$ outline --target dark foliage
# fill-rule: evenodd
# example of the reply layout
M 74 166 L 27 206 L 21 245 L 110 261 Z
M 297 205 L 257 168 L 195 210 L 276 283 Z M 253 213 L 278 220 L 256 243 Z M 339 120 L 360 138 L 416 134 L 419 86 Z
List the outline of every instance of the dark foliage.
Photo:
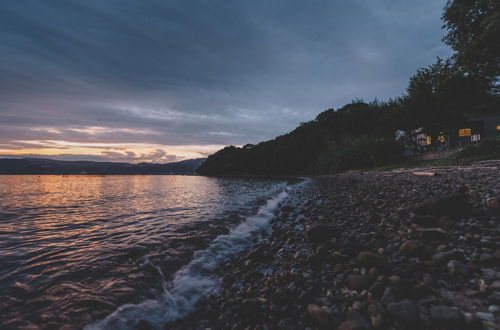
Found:
M 500 1 L 496 0 L 452 0 L 447 3 L 442 17 L 444 22 L 444 27 L 449 31 L 443 40 L 455 50 L 455 57 L 458 63 L 468 72 L 475 75 L 484 76 L 497 80 L 500 75 Z
M 416 74 L 411 77 L 408 88 L 407 104 L 409 119 L 415 127 L 424 127 L 426 132 L 434 138 L 442 131 L 458 127 L 465 122 L 465 115 L 491 110 L 496 111 L 499 104 L 498 99 L 490 92 L 487 80 L 473 75 L 465 74 L 451 59 L 443 60 L 438 57 L 437 62 L 427 67 L 419 69 Z
M 337 111 L 330 109 L 319 114 L 315 120 L 302 124 L 290 133 L 256 145 L 239 148 L 233 146 L 227 147 L 208 158 L 198 169 L 199 173 L 209 175 L 234 174 L 290 174 L 313 173 L 326 173 L 338 171 L 350 168 L 358 168 L 386 164 L 399 159 L 401 154 L 400 146 L 394 141 L 393 132 L 404 125 L 404 116 L 401 110 L 402 100 L 398 99 L 385 103 L 374 102 L 370 104 L 359 101 L 354 102 L 345 106 Z
M 484 156 L 493 157 L 500 157 L 500 137 L 495 139 L 489 139 L 482 141 L 478 144 L 469 145 L 459 152 L 452 157 L 456 160 L 473 159 L 478 159 Z

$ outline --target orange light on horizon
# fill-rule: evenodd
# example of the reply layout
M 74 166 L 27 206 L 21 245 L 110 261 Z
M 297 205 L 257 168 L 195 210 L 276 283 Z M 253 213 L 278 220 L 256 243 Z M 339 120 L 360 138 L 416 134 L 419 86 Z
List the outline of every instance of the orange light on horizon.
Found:
M 82 160 L 85 156 L 93 156 L 102 157 L 104 161 L 107 158 L 124 160 L 128 162 L 137 162 L 150 161 L 159 156 L 165 162 L 173 156 L 178 160 L 197 158 L 202 158 L 223 148 L 225 146 L 213 145 L 198 146 L 196 145 L 181 145 L 175 146 L 141 143 L 118 143 L 96 142 L 78 142 L 59 140 L 25 140 L 13 142 L 26 144 L 27 147 L 15 149 L 0 149 L 0 156 L 16 156 L 20 157 L 39 156 L 63 156 L 67 155 L 82 156 Z M 160 154 L 164 151 L 164 155 Z

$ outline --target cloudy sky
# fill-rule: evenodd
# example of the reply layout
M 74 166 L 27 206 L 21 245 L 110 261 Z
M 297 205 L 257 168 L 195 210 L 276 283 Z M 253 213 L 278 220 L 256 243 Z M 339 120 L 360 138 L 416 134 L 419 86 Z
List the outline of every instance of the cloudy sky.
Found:
M 446 57 L 451 51 L 440 41 L 442 34 L 440 16 L 446 0 L 300 0 L 224 0 L 175 1 L 99 0 L 17 0 L 0 2 L 0 155 L 43 155 L 61 159 L 167 162 L 205 156 L 227 145 L 254 143 L 283 134 L 328 108 L 337 108 L 357 98 L 382 100 L 403 94 L 409 78 L 418 68 L 432 63 L 436 56 Z

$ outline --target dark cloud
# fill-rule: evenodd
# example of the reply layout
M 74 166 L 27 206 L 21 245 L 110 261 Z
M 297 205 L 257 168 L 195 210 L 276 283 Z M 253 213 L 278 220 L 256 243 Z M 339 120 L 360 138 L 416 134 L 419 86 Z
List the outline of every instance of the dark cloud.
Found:
M 283 133 L 327 108 L 340 106 L 356 98 L 383 99 L 403 94 L 409 76 L 418 68 L 431 63 L 436 56 L 446 56 L 450 52 L 441 42 L 440 17 L 445 1 L 377 0 L 293 1 L 221 1 L 144 1 L 120 0 L 54 1 L 18 0 L 0 2 L 0 144 L 12 147 L 32 140 L 101 141 L 121 143 L 134 142 L 164 145 L 217 145 L 254 143 Z M 92 135 L 88 127 L 106 128 Z

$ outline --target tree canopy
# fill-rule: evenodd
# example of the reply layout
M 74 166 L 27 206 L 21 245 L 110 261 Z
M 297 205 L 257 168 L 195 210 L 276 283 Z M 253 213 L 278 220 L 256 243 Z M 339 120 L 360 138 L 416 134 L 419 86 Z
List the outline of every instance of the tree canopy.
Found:
M 443 40 L 454 49 L 457 62 L 465 71 L 474 74 L 489 77 L 497 81 L 500 74 L 500 1 L 496 0 L 451 0 L 446 4 L 442 18 L 444 22 L 444 27 L 449 31 Z

